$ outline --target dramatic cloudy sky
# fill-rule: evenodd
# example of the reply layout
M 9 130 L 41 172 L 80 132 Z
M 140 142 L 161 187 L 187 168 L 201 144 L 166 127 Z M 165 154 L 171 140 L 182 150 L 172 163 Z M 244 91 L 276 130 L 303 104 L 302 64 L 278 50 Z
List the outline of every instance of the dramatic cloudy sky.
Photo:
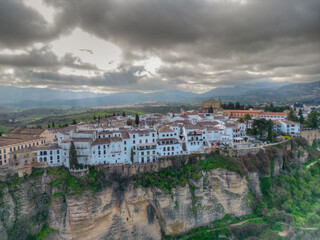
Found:
M 308 82 L 320 80 L 320 0 L 315 0 L 0 0 L 0 85 L 5 86 L 34 87 L 45 87 L 55 89 L 86 90 L 98 92 L 141 91 L 145 92 L 170 89 L 176 89 L 197 92 L 204 92 L 217 87 L 260 81 L 277 81 Z

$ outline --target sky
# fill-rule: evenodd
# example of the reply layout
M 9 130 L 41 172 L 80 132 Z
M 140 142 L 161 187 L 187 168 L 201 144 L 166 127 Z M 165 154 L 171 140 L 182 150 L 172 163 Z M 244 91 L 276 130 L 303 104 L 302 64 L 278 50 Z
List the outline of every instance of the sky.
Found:
M 218 87 L 226 87 L 246 83 L 270 81 L 309 82 L 320 80 L 320 0 L 155 0 L 0 0 L 0 86 L 32 87 L 103 93 L 125 92 L 129 91 L 148 92 L 174 89 L 200 93 Z

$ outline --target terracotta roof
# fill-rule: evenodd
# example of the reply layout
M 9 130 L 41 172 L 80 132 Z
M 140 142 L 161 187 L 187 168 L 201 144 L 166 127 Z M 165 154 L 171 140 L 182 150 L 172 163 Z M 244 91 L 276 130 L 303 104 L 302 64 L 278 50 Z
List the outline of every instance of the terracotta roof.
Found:
M 224 113 L 229 113 L 227 112 L 234 113 L 260 113 L 263 111 L 259 110 L 223 110 Z
M 283 123 L 293 125 L 300 125 L 300 123 L 295 122 L 287 120 L 288 121 L 283 121 Z
M 36 147 L 35 150 L 55 150 L 62 149 L 62 148 L 55 144 L 51 144 L 53 145 L 45 145 Z
M 17 139 L 9 139 L 1 137 L 0 138 L 0 147 L 7 146 L 9 146 L 19 144 L 26 144 L 32 141 L 39 141 L 43 139 L 44 138 L 33 137 Z
M 284 116 L 288 114 L 284 112 L 283 112 L 264 112 L 258 115 L 263 116 Z
M 9 131 L 8 134 L 17 134 L 32 135 L 39 135 L 45 131 L 47 130 L 45 129 L 30 129 L 24 128 L 26 129 L 14 129 Z
M 169 127 L 165 126 L 161 126 L 158 130 L 158 132 L 175 132 Z

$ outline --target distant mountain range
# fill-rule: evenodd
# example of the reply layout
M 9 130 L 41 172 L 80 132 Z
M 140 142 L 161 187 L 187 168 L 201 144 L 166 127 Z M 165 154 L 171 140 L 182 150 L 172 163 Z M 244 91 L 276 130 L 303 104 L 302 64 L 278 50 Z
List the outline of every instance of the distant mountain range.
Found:
M 143 93 L 131 92 L 111 94 L 97 94 L 89 92 L 82 92 L 62 91 L 39 88 L 28 88 L 0 87 L 0 106 L 26 108 L 30 107 L 51 106 L 69 106 L 73 107 L 90 106 L 117 105 L 121 105 L 147 103 L 167 103 L 172 102 L 197 103 L 210 98 L 216 98 L 221 97 L 222 101 L 239 101 L 242 103 L 270 103 L 268 102 L 290 103 L 298 101 L 309 103 L 309 102 L 320 103 L 320 81 L 317 82 L 294 84 L 287 82 L 271 82 L 247 84 L 243 84 L 227 88 L 216 88 L 205 93 L 201 94 L 176 90 L 172 90 L 149 93 Z

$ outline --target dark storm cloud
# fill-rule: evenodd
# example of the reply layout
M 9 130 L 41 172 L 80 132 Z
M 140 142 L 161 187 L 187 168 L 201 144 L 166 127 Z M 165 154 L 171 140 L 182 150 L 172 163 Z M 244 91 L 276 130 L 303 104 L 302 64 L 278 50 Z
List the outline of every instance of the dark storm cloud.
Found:
M 57 14 L 51 26 L 35 11 L 25 6 L 18 0 L 0 0 L 0 47 L 17 47 L 40 41 L 44 42 L 65 33 L 77 27 L 100 38 L 114 43 L 122 49 L 125 62 L 157 57 L 163 61 L 155 76 L 145 76 L 143 71 L 125 67 L 90 78 L 61 75 L 53 71 L 47 71 L 47 77 L 36 75 L 27 78 L 36 85 L 41 81 L 50 81 L 51 85 L 59 81 L 67 85 L 73 82 L 86 85 L 98 86 L 120 91 L 125 88 L 143 90 L 159 90 L 156 88 L 181 88 L 191 90 L 195 88 L 207 90 L 213 87 L 238 84 L 244 82 L 260 81 L 273 79 L 289 81 L 313 81 L 319 79 L 320 45 L 320 0 L 249 0 L 245 1 L 229 0 L 122 0 L 43 0 L 55 9 Z M 86 65 L 80 59 L 72 55 L 67 55 L 58 60 L 47 52 L 47 59 L 30 59 L 28 67 L 51 66 L 58 61 L 60 65 L 73 67 Z M 29 57 L 22 55 L 20 60 L 15 59 L 7 60 L 0 58 L 0 63 L 15 66 L 23 66 Z M 60 79 L 50 79 L 55 77 Z
M 6 66 L 24 68 L 44 68 L 59 69 L 63 67 L 67 67 L 77 69 L 97 70 L 97 67 L 91 64 L 85 63 L 79 58 L 70 53 L 66 53 L 63 57 L 59 58 L 55 53 L 53 53 L 49 47 L 43 47 L 39 49 L 34 48 L 22 54 L 0 54 L 0 66 Z
M 53 27 L 49 25 L 41 15 L 35 10 L 23 4 L 23 2 L 19 0 L 0 0 L 0 48 L 17 48 L 26 46 L 31 44 L 35 42 L 45 41 L 54 37 L 58 35 L 59 29 Z
M 61 1 L 51 0 L 46 0 L 47 3 L 59 8 L 64 9 L 59 18 L 67 24 L 71 19 L 87 31 L 106 39 L 117 42 L 130 51 L 133 48 L 146 49 L 150 50 L 175 46 L 182 44 L 190 44 L 207 43 L 208 47 L 218 50 L 214 46 L 225 47 L 224 51 L 228 49 L 234 51 L 255 52 L 268 47 L 267 43 L 279 38 L 295 38 L 308 39 L 312 41 L 318 41 L 320 36 L 319 26 L 320 18 L 319 14 L 320 2 L 316 0 L 301 1 L 297 0 L 268 0 L 250 0 L 245 4 L 240 4 L 233 1 L 165 0 L 134 0 L 130 1 L 108 0 L 96 0 L 92 1 L 80 0 Z

